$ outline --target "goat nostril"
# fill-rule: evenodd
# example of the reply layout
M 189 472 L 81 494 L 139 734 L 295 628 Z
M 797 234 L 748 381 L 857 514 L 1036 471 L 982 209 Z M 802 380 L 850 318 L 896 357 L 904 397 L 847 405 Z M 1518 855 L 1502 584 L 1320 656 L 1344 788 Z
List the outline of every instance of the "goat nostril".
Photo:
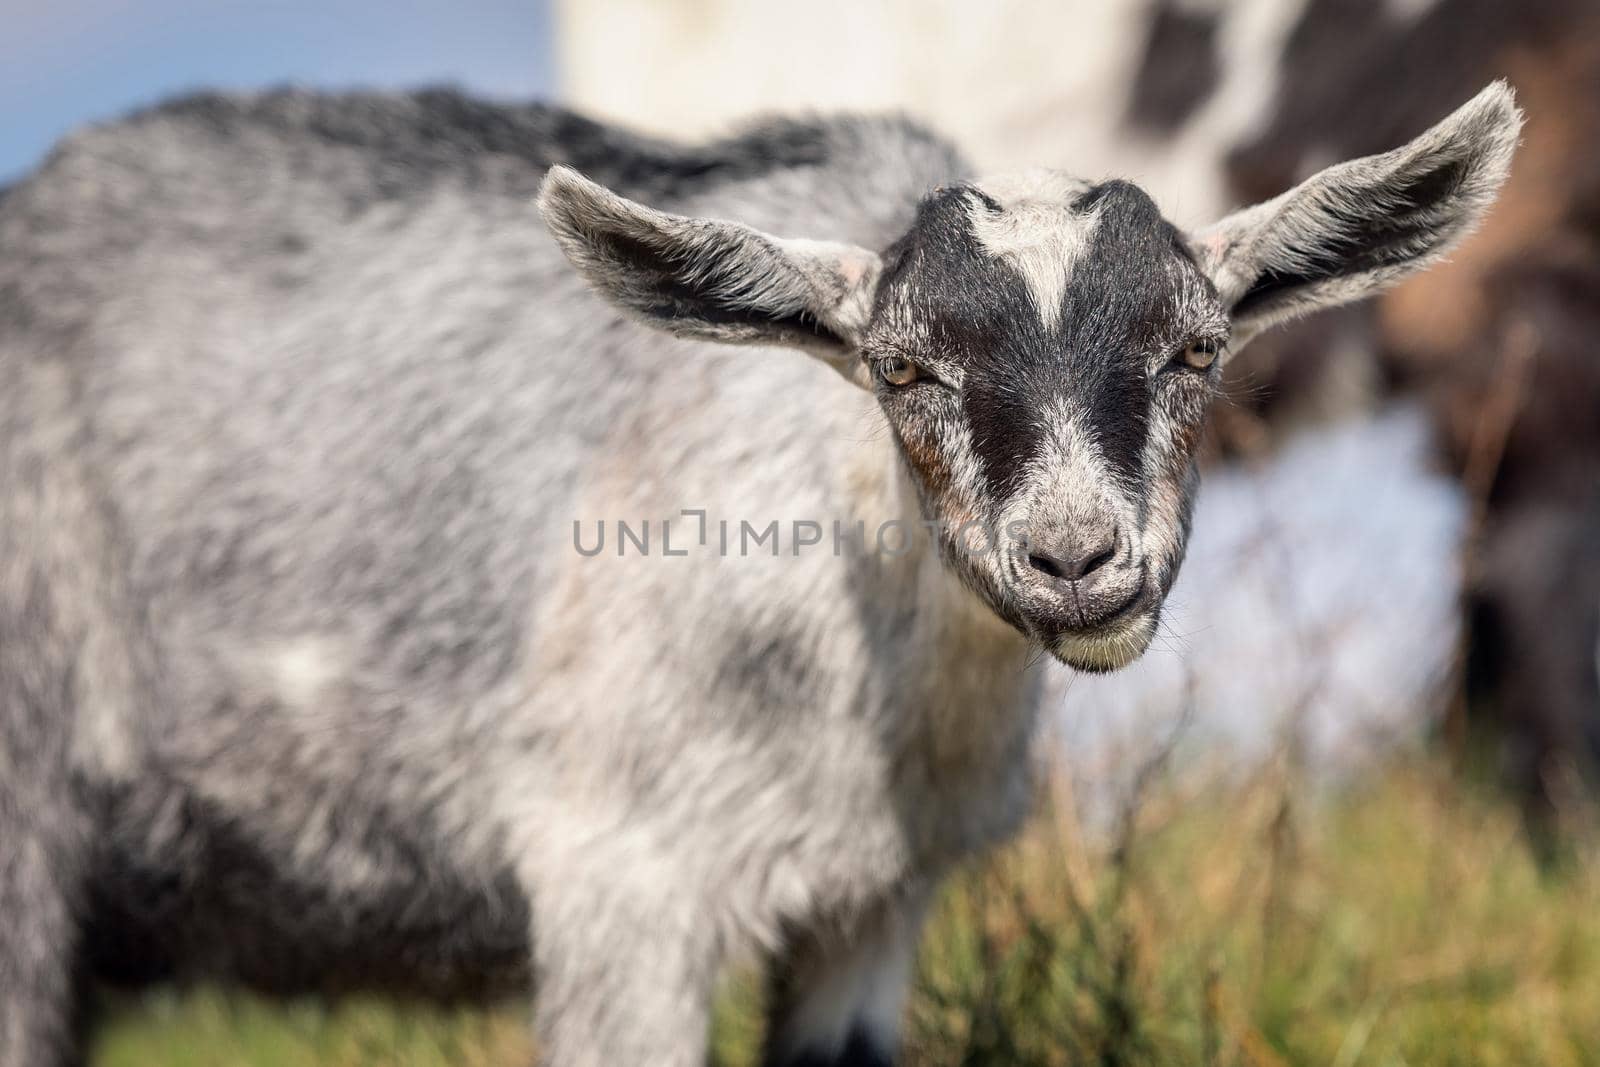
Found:
M 1064 578 L 1065 574 L 1060 563 L 1048 556 L 1037 554 L 1029 554 L 1028 561 L 1031 567 L 1053 578 Z
M 1104 546 L 1097 552 L 1074 562 L 1073 568 L 1077 573 L 1071 576 L 1077 578 L 1084 577 L 1108 563 L 1114 558 L 1116 551 L 1115 542 L 1113 541 Z
M 1071 581 L 1081 580 L 1113 560 L 1116 553 L 1116 542 L 1114 538 L 1106 544 L 1088 553 L 1068 558 L 1063 558 L 1036 552 L 1028 555 L 1028 563 L 1034 569 L 1055 579 Z

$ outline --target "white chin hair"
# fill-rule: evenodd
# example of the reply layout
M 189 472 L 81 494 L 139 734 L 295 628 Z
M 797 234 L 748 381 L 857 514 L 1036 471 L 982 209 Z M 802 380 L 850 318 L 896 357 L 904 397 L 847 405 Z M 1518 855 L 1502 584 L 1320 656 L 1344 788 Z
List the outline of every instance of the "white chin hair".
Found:
M 1088 634 L 1071 634 L 1061 637 L 1050 650 L 1054 656 L 1069 666 L 1082 671 L 1101 673 L 1119 669 L 1132 663 L 1148 648 L 1156 629 L 1156 616 L 1151 612 L 1110 631 Z

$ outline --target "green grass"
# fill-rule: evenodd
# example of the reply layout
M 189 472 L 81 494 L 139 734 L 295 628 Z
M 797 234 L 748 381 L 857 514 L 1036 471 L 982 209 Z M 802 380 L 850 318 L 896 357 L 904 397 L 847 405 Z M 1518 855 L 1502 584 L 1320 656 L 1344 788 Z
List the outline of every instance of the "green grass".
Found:
M 91 1061 L 97 1067 L 339 1067 L 496 1067 L 531 1064 L 534 1047 L 526 1028 L 514 1012 L 447 1011 L 358 999 L 329 1006 L 304 1001 L 285 1006 L 255 998 L 208 992 L 185 995 L 161 994 L 116 1007 Z
M 1398 767 L 1312 802 L 1282 774 L 1240 784 L 1165 784 L 1154 787 L 1110 840 L 1083 834 L 1061 789 L 1019 842 L 947 887 L 928 930 L 908 1026 L 907 1063 L 922 1065 L 1260 1065 L 1600 1065 L 1600 849 L 1576 828 L 1559 865 L 1541 864 L 1528 844 L 1514 804 L 1425 764 Z M 365 1001 L 281 1008 L 248 998 L 205 993 L 161 996 L 119 1006 L 97 1045 L 95 1067 L 299 1067 L 417 1067 L 526 1065 L 533 1054 L 520 1011 L 438 1013 Z M 719 1011 L 715 1045 L 721 1065 L 748 1064 L 759 1041 L 758 999 L 750 982 L 735 982 Z

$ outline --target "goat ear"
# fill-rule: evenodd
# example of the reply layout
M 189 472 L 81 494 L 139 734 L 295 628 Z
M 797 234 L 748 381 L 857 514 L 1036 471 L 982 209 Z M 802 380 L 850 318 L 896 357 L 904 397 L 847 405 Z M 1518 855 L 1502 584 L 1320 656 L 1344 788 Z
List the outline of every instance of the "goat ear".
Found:
M 1397 150 L 1332 166 L 1273 200 L 1239 211 L 1190 239 L 1234 321 L 1235 347 L 1268 326 L 1304 313 L 1366 296 L 1436 261 L 1474 228 L 1495 198 L 1508 173 L 1523 118 L 1508 85 L 1498 80 L 1422 136 Z
M 855 378 L 856 348 L 869 317 L 881 261 L 875 253 L 852 245 L 777 238 L 737 223 L 667 214 L 625 199 L 562 165 L 550 169 L 539 194 L 539 210 L 564 253 L 592 288 L 632 317 L 676 335 L 733 343 L 777 343 L 802 348 L 819 355 L 849 377 Z

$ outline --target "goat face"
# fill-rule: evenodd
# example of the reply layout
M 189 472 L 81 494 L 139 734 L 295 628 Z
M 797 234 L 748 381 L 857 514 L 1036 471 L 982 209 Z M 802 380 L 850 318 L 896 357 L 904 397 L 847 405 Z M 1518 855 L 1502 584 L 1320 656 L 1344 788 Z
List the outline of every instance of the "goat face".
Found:
M 664 214 L 624 199 L 561 167 L 551 171 L 540 198 L 545 219 L 568 257 L 596 290 L 636 318 L 676 334 L 726 342 L 786 343 L 816 354 L 857 384 L 874 390 L 950 563 L 998 614 L 1069 665 L 1104 671 L 1130 663 L 1148 645 L 1183 554 L 1194 487 L 1193 452 L 1226 353 L 1275 321 L 1370 293 L 1437 259 L 1480 219 L 1507 174 L 1521 119 L 1507 87 L 1496 83 L 1410 145 L 1329 168 L 1274 200 L 1244 210 L 1195 235 L 1180 234 L 1137 187 L 1119 180 L 1092 185 L 1049 172 L 943 188 L 923 199 L 910 230 L 883 252 L 820 241 L 780 239 L 734 223 Z
M 860 347 L 873 386 L 941 538 L 946 557 L 1002 616 L 1073 666 L 1098 671 L 1124 665 L 1147 646 L 1182 555 L 1194 486 L 1193 453 L 1229 337 L 1229 319 L 1213 285 L 1182 237 L 1141 190 L 1123 181 L 1090 186 L 1060 175 L 1041 173 L 940 190 L 923 201 L 911 231 L 885 254 L 874 310 Z

